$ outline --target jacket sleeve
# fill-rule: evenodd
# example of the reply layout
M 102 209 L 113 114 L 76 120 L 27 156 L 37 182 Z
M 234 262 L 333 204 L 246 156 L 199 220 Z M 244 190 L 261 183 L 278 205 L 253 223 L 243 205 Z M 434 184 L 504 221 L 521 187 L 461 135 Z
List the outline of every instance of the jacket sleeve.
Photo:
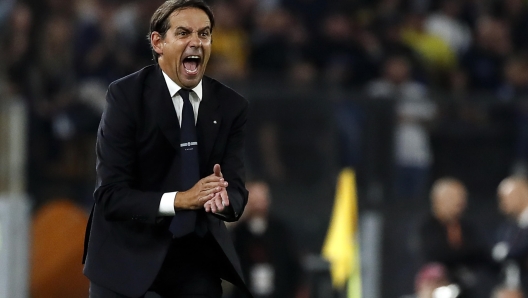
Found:
M 106 219 L 112 221 L 124 221 L 131 220 L 155 223 L 159 208 L 160 201 L 163 193 L 159 192 L 144 192 L 134 188 L 137 184 L 137 151 L 135 137 L 137 128 L 133 110 L 130 104 L 130 98 L 126 97 L 118 84 L 114 83 L 109 86 L 106 97 L 107 105 L 103 114 L 98 131 L 96 148 L 97 160 L 96 170 L 97 174 L 96 189 L 94 195 L 95 202 L 102 210 Z
M 242 214 L 248 199 L 248 192 L 245 187 L 244 149 L 248 104 L 244 99 L 244 105 L 232 124 L 221 164 L 222 173 L 228 184 L 227 190 L 231 207 L 221 214 L 216 216 L 225 221 L 237 221 Z

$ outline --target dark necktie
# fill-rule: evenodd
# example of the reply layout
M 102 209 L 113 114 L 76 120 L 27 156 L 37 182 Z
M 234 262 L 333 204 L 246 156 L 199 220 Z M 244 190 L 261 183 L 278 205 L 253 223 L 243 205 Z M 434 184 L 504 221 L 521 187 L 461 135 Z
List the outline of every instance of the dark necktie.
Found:
M 192 187 L 200 180 L 199 169 L 199 164 L 198 147 L 194 113 L 193 108 L 189 99 L 189 90 L 185 89 L 181 89 L 179 93 L 183 100 L 183 105 L 181 117 L 180 142 L 181 174 L 181 187 L 184 192 Z M 196 226 L 197 211 L 189 210 L 177 211 L 172 221 L 169 229 L 173 233 L 174 237 L 181 237 L 194 231 Z

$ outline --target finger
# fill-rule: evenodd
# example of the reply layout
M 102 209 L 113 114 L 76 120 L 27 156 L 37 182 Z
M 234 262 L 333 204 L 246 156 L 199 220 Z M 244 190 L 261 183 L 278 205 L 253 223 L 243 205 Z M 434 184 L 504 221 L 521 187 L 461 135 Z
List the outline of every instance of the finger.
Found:
M 212 213 L 216 213 L 217 211 L 217 207 L 215 203 L 216 199 L 218 195 L 217 193 L 208 203 L 209 203 L 210 207 Z
M 213 174 L 210 175 L 205 177 L 200 180 L 199 183 L 201 182 L 205 183 L 214 182 L 218 182 L 224 179 L 221 177 L 216 176 Z
M 211 201 L 211 203 L 215 209 L 216 208 L 218 211 L 222 211 L 224 208 L 224 206 L 222 204 L 222 199 L 220 193 L 216 195 L 215 196 Z
M 219 181 L 215 182 L 207 182 L 201 185 L 201 189 L 204 190 L 205 190 L 217 187 L 225 188 L 227 187 L 227 183 L 226 185 L 225 181 Z
M 221 168 L 219 164 L 215 164 L 213 170 L 215 176 L 219 177 L 223 177 L 222 173 L 221 172 Z
M 222 190 L 222 187 L 219 186 L 211 188 L 202 190 L 201 189 L 199 196 L 203 198 L 204 197 L 209 197 L 206 199 L 210 199 L 215 196 L 214 195 Z
M 210 212 L 211 210 L 210 204 L 208 201 L 205 205 L 204 203 L 204 207 L 206 212 Z
M 204 194 L 200 197 L 198 199 L 199 203 L 203 204 L 203 205 L 213 198 L 214 198 L 215 194 L 213 191 L 212 193 Z
M 221 201 L 224 207 L 229 206 L 230 203 L 229 200 L 228 196 L 227 191 L 221 191 L 220 193 Z

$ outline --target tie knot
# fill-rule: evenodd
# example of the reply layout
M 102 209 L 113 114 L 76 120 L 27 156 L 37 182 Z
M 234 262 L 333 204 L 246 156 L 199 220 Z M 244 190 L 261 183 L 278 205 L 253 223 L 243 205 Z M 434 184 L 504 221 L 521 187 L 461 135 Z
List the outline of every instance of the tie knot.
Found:
M 189 100 L 189 96 L 190 90 L 188 89 L 183 89 L 183 88 L 178 91 L 178 92 L 184 101 L 185 101 Z

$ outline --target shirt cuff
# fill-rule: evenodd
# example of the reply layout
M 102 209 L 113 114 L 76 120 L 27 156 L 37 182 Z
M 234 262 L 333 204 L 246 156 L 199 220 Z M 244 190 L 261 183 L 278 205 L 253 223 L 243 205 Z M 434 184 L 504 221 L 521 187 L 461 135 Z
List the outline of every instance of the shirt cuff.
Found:
M 175 197 L 177 192 L 170 192 L 168 193 L 164 193 L 160 201 L 158 216 L 173 216 L 175 215 L 174 204 Z

